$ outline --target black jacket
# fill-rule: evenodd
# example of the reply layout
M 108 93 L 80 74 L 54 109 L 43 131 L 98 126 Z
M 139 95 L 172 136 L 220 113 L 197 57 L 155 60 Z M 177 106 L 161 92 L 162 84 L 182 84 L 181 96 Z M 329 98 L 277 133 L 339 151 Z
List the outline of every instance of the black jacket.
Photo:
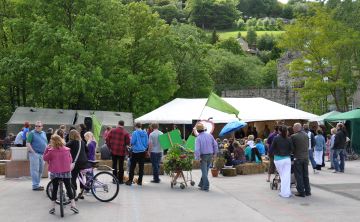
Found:
M 346 135 L 344 131 L 342 130 L 338 130 L 338 131 L 335 136 L 334 147 L 334 149 L 345 149 L 346 137 Z
M 88 164 L 87 165 L 88 160 L 86 152 L 86 146 L 84 142 L 82 140 L 81 142 L 81 148 L 75 167 L 80 167 L 78 168 L 83 169 L 87 168 Z M 66 147 L 70 148 L 72 150 L 70 150 L 73 161 L 74 161 L 78 152 L 79 145 L 79 141 L 75 140 L 70 140 L 66 145 Z
M 281 156 L 290 156 L 290 155 L 292 151 L 292 143 L 290 139 L 291 138 L 284 138 L 280 135 L 275 137 L 272 143 L 272 147 L 274 155 Z

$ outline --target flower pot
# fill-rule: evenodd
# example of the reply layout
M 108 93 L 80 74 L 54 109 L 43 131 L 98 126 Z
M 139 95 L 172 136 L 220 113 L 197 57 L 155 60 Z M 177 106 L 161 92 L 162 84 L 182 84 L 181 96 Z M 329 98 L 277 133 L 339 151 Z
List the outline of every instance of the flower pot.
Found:
M 211 171 L 213 177 L 218 177 L 219 171 L 218 169 L 214 168 L 212 168 Z

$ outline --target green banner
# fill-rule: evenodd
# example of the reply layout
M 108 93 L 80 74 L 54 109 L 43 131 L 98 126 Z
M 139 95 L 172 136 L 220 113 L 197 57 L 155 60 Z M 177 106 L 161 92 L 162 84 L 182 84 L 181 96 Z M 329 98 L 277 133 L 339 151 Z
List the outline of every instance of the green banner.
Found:
M 97 142 L 98 143 L 99 143 L 99 139 L 101 131 L 101 127 L 102 127 L 101 123 L 97 120 L 96 116 L 94 114 L 90 117 L 92 118 L 93 128 L 93 133 L 94 137 Z
M 159 136 L 159 138 L 160 146 L 161 146 L 163 150 L 169 149 L 170 148 L 176 144 L 182 145 L 183 143 L 180 132 L 178 129 L 172 131 Z
M 193 151 L 195 151 L 195 141 L 196 137 L 192 135 L 190 135 L 187 140 L 185 146 L 185 148 L 189 149 Z
M 208 98 L 207 102 L 205 106 L 207 106 L 220 111 L 231 114 L 235 114 L 238 118 L 239 111 L 237 109 L 214 93 L 211 93 Z

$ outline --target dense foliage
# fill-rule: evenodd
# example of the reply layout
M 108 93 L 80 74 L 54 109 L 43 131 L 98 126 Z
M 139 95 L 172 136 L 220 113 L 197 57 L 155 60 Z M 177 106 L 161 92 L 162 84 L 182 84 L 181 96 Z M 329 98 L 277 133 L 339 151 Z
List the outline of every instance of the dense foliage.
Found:
M 360 12 L 360 1 L 345 1 L 340 3 L 333 9 L 326 7 L 314 7 L 312 14 L 314 15 L 301 17 L 296 23 L 288 27 L 285 35 L 281 42 L 282 46 L 290 50 L 300 52 L 301 56 L 292 62 L 290 68 L 293 76 L 297 78 L 296 86 L 301 94 L 301 101 L 303 108 L 316 113 L 323 113 L 327 111 L 328 103 L 333 104 L 337 110 L 344 111 L 348 110 L 351 103 L 351 99 L 358 86 L 360 79 L 359 73 L 360 67 L 360 32 L 358 28 L 360 23 L 360 17 L 354 15 Z M 346 15 L 350 15 L 353 13 L 352 19 L 348 19 Z
M 238 68 L 227 71 L 232 76 L 243 81 L 237 81 L 239 87 L 246 85 L 254 85 L 255 81 L 245 78 L 251 74 L 246 60 L 253 60 L 244 55 L 234 39 L 212 45 L 210 36 L 195 26 L 182 23 L 176 17 L 168 16 L 158 8 L 152 8 L 144 3 L 133 3 L 123 4 L 118 1 L 106 0 L 55 1 L 27 0 L 1 0 L 0 6 L 0 97 L 3 103 L 0 109 L 0 126 L 4 126 L 17 106 L 29 106 L 51 108 L 75 109 L 114 110 L 133 112 L 137 116 L 150 111 L 176 97 L 195 98 L 208 96 L 210 91 L 218 87 L 221 72 L 229 69 L 225 56 L 230 56 L 231 62 Z M 174 2 L 157 2 L 157 7 L 163 7 Z M 261 69 L 263 63 L 256 61 L 257 69 Z M 221 62 L 214 68 L 214 57 Z

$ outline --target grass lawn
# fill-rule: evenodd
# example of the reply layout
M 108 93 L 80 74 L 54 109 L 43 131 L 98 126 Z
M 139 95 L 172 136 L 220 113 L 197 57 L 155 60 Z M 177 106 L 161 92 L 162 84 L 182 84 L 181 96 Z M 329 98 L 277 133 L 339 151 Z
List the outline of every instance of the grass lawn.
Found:
M 232 37 L 237 38 L 238 32 L 240 32 L 242 37 L 246 37 L 247 33 L 247 31 L 239 31 L 229 30 L 226 30 L 222 31 L 217 31 L 218 35 L 219 35 L 220 39 L 226 39 Z M 275 36 L 283 34 L 286 31 L 256 31 L 258 37 L 263 35 L 266 34 L 273 35 Z M 207 32 L 212 33 L 212 30 L 207 30 Z

